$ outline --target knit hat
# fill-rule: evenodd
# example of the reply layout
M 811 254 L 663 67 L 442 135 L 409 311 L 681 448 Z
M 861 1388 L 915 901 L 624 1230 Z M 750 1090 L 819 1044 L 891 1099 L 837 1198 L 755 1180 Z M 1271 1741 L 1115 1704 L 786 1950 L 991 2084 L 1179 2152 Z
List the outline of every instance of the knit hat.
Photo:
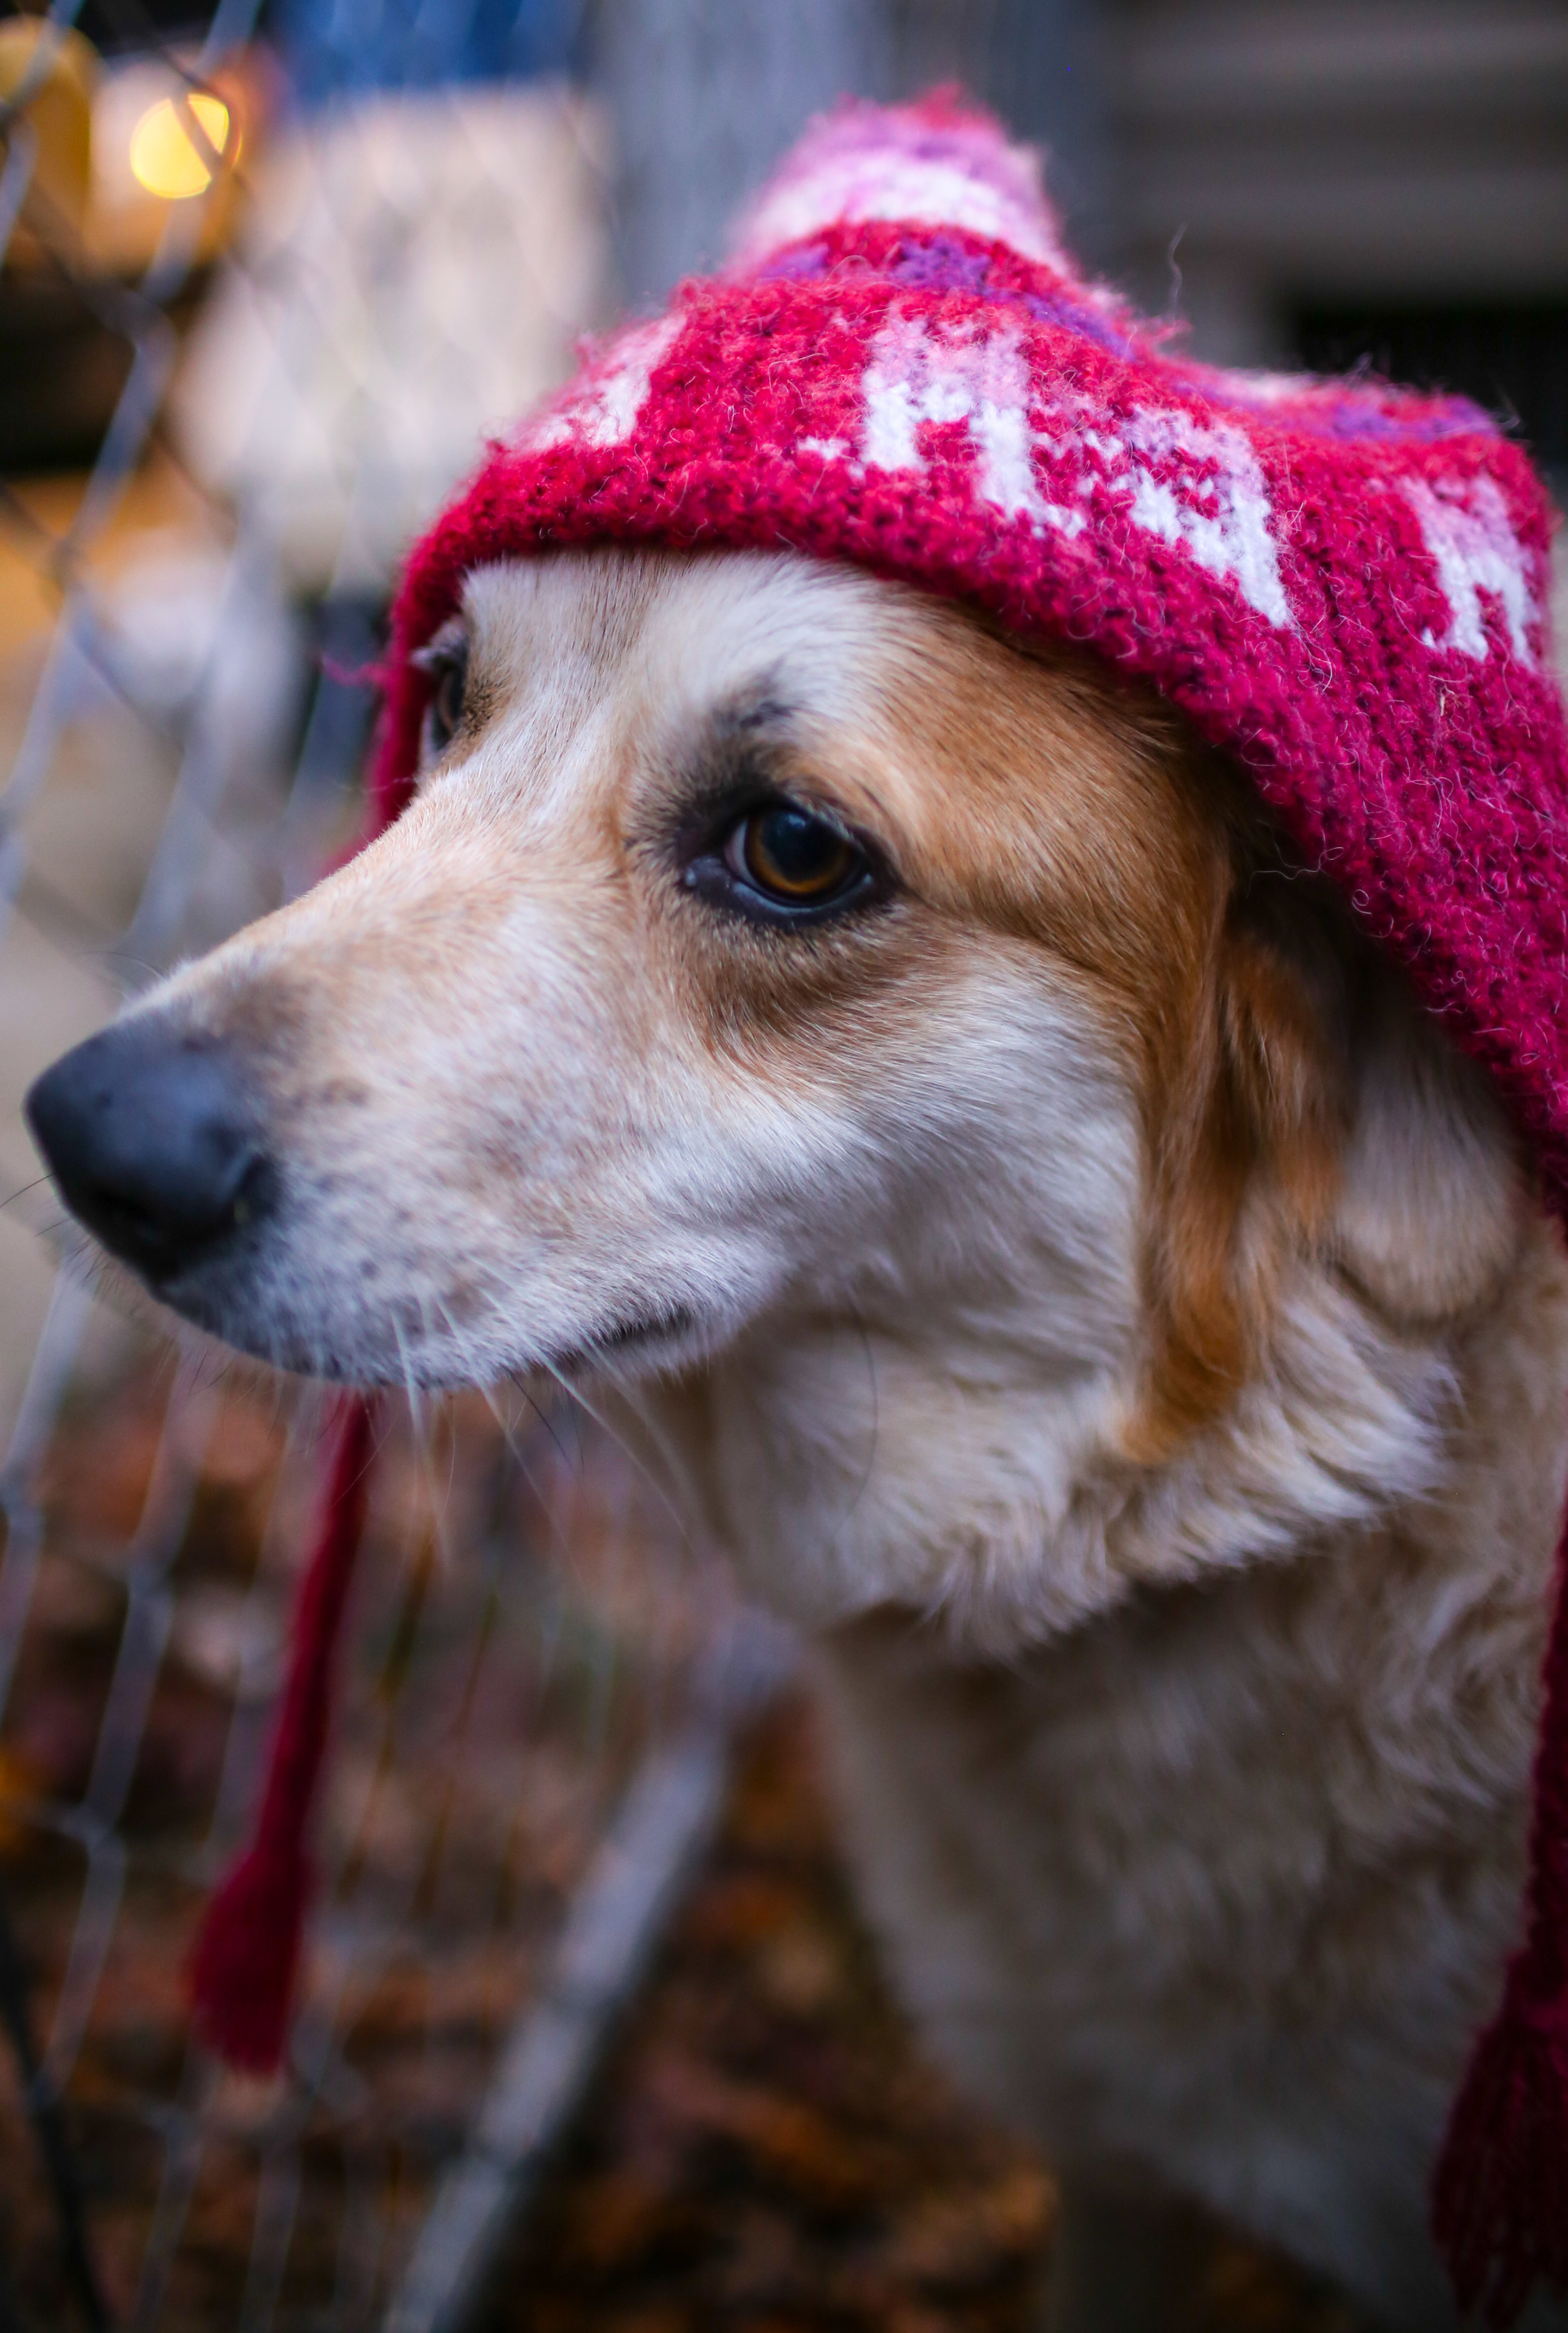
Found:
M 564 392 L 501 444 L 411 556 L 395 610 L 375 792 L 383 820 L 408 798 L 430 681 L 412 657 L 456 607 L 474 565 L 561 544 L 792 547 L 977 603 L 1018 635 L 1078 643 L 1148 681 L 1250 774 L 1302 859 L 1340 882 L 1362 928 L 1396 956 L 1459 1045 L 1485 1066 L 1534 1154 L 1548 1205 L 1568 1218 L 1568 748 L 1544 641 L 1548 506 L 1524 453 L 1464 399 L 1405 394 L 1379 383 L 1220 371 L 1198 364 L 1073 266 L 1029 158 L 984 116 L 941 97 L 905 110 L 850 104 L 813 126 L 753 210 L 729 267 L 680 288 L 668 313 L 609 339 Z M 1510 2324 L 1539 2276 L 1568 2286 L 1568 1599 L 1560 1598 L 1548 1658 L 1524 1940 L 1456 2103 L 1435 2185 L 1435 2223 L 1464 2308 Z

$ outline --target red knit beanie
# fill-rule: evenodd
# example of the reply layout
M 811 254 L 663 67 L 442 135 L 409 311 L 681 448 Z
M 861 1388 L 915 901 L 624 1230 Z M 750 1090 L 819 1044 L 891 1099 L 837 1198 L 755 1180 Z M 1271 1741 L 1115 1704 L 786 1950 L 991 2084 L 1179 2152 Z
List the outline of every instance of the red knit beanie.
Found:
M 1194 364 L 1072 266 L 1027 158 L 985 117 L 940 99 L 904 111 L 851 105 L 814 126 L 757 205 L 729 269 L 681 288 L 669 313 L 610 340 L 563 395 L 502 444 L 412 555 L 396 609 L 376 788 L 381 817 L 396 816 L 410 786 L 429 683 L 411 657 L 455 608 L 472 566 L 547 546 L 624 541 L 680 546 L 794 547 L 979 603 L 1018 634 L 1081 643 L 1150 682 L 1250 773 L 1303 859 L 1340 881 L 1363 928 L 1397 957 L 1457 1044 L 1484 1064 L 1534 1152 L 1548 1205 L 1568 1216 L 1568 751 L 1544 641 L 1548 506 L 1524 454 L 1471 404 L 1354 382 L 1224 372 Z M 1568 2286 L 1568 1599 L 1560 1598 L 1549 1650 L 1524 1940 L 1456 2104 L 1436 2185 L 1436 2225 L 1464 2307 L 1509 2324 L 1538 2276 Z

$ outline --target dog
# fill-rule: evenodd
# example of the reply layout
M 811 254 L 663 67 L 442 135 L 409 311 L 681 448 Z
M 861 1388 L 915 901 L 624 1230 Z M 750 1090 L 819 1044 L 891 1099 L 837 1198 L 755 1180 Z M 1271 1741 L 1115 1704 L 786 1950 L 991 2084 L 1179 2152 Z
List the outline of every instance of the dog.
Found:
M 812 1633 L 852 1863 L 898 1983 L 931 2046 L 979 2100 L 1034 2133 L 1063 2179 L 1049 2320 L 1059 2333 L 1178 2324 L 1195 2205 L 1334 2280 L 1380 2323 L 1424 2333 L 1457 2322 L 1427 2228 L 1427 2189 L 1448 2107 L 1517 1937 L 1549 1579 L 1568 1474 L 1568 1258 L 1491 1090 L 1275 831 L 1248 782 L 1160 700 L 1073 650 L 1025 646 L 957 604 L 792 552 L 601 548 L 482 566 L 426 654 L 433 686 L 418 797 L 390 830 L 310 893 L 173 975 L 34 1089 L 33 1121 L 68 1205 L 187 1320 L 282 1367 L 361 1384 L 453 1385 L 511 1375 L 589 1384 L 755 1594 Z

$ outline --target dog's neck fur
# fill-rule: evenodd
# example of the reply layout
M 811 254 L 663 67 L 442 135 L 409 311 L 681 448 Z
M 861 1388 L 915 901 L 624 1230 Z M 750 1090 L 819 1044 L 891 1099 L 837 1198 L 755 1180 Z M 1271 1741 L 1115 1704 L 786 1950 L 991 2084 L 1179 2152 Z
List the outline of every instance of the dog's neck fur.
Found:
M 1390 2322 L 1432 2333 L 1454 2319 L 1425 2228 L 1429 2167 L 1469 2047 L 1497 2001 L 1504 1960 L 1519 1940 L 1527 1800 L 1548 1581 L 1564 1489 L 1562 1420 L 1568 1399 L 1568 1279 L 1554 1236 L 1532 1230 L 1509 1287 L 1463 1328 L 1366 1367 L 1372 1416 L 1334 1410 L 1350 1453 L 1332 1517 L 1317 1488 L 1272 1508 L 1281 1536 L 1267 1556 L 1173 1584 L 1159 1530 L 1243 1512 L 1249 1470 L 1217 1436 L 1211 1470 L 1166 1467 L 1120 1510 L 1101 1493 L 1094 1513 L 1114 1570 L 1140 1579 L 1093 1619 L 1007 1661 L 967 1656 L 939 1631 L 884 1609 L 827 1638 L 822 1665 L 842 1800 L 865 1894 L 908 1998 L 954 2069 L 1000 2112 L 1034 2131 L 1058 2165 L 1095 2185 L 1188 2196 L 1340 2277 Z M 1304 1370 L 1287 1365 L 1296 1392 L 1271 1412 L 1283 1473 L 1329 1483 L 1335 1416 L 1312 1402 Z M 1303 1349 L 1339 1374 L 1342 1360 L 1309 1339 Z

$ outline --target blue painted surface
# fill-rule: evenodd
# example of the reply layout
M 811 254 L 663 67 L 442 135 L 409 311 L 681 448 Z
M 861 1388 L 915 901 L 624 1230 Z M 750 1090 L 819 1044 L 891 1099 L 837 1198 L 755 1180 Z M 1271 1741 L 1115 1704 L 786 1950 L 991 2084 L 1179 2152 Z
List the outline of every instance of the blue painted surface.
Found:
M 437 88 L 448 85 L 574 73 L 580 65 L 582 9 L 578 0 L 273 0 L 266 20 L 302 102 L 313 107 L 372 90 Z

